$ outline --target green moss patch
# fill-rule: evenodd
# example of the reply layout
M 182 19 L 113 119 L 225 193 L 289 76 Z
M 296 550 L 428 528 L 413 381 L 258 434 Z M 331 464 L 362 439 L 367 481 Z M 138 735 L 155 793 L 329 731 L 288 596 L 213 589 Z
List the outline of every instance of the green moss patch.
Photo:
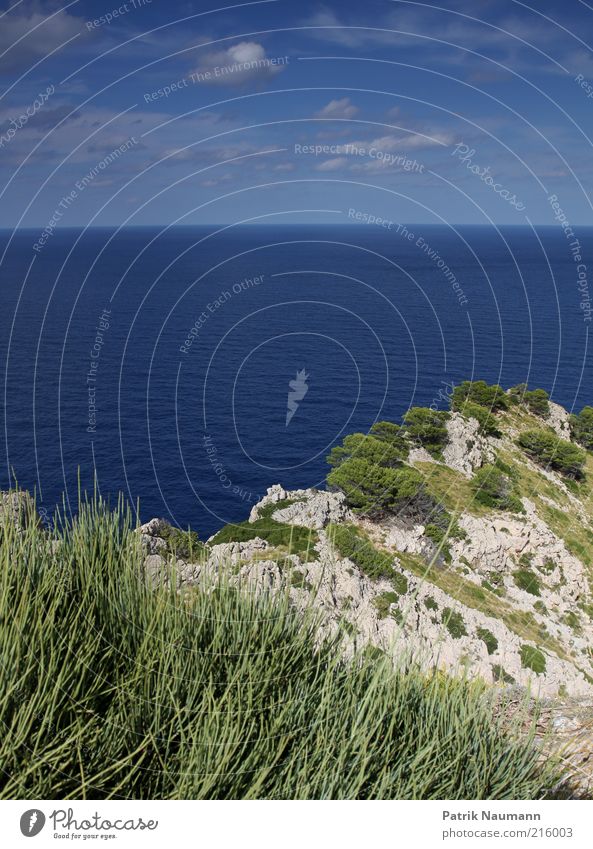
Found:
M 524 668 L 530 669 L 537 674 L 543 674 L 546 670 L 546 663 L 544 654 L 534 647 L 525 644 L 521 646 L 520 651 L 521 663 Z
M 393 563 L 394 557 L 376 548 L 365 533 L 361 529 L 349 524 L 336 525 L 328 525 L 328 536 L 342 558 L 347 558 L 357 565 L 362 572 L 370 578 L 376 580 L 383 578 L 391 578 L 395 580 Z
M 390 609 L 392 604 L 397 604 L 399 597 L 398 593 L 394 592 L 384 592 L 373 599 L 373 603 L 377 611 L 378 618 L 383 619 L 390 615 L 391 610 Z
M 488 654 L 492 654 L 496 652 L 498 648 L 498 642 L 496 638 L 492 632 L 487 629 L 483 628 L 478 628 L 476 632 L 478 637 L 484 642 L 487 648 Z
M 258 537 L 265 540 L 272 546 L 283 550 L 288 554 L 295 554 L 305 560 L 313 560 L 316 556 L 314 548 L 318 541 L 318 534 L 313 530 L 300 526 L 278 522 L 273 519 L 270 514 L 281 507 L 283 502 L 268 506 L 260 512 L 260 517 L 254 522 L 245 521 L 241 523 L 225 525 L 211 540 L 211 545 L 234 542 L 246 542 Z M 289 502 L 284 502 L 284 506 L 289 506 Z
M 443 609 L 443 623 L 453 638 L 457 639 L 463 636 L 467 636 L 467 632 L 464 620 L 460 613 L 447 607 Z
M 536 575 L 527 569 L 519 569 L 513 573 L 513 579 L 517 587 L 535 596 L 541 596 L 540 582 Z

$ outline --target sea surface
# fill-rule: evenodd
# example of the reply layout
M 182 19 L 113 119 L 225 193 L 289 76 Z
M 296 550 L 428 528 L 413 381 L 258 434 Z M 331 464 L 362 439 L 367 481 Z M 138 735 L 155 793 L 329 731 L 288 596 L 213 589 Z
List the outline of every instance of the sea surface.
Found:
M 593 402 L 593 370 L 587 317 L 588 269 L 593 269 L 593 229 L 577 230 L 581 259 L 578 263 L 561 228 L 411 226 L 399 232 L 362 224 L 346 226 L 197 227 L 73 230 L 57 229 L 38 253 L 33 250 L 38 231 L 0 232 L 2 307 L 0 311 L 0 366 L 3 384 L 0 489 L 16 478 L 20 486 L 36 491 L 39 506 L 49 518 L 64 494 L 67 510 L 76 511 L 79 485 L 113 498 L 121 490 L 145 520 L 158 515 L 207 537 L 226 522 L 240 520 L 274 482 L 289 488 L 323 485 L 328 450 L 349 432 L 368 430 L 375 420 L 397 420 L 411 405 L 446 407 L 451 386 L 467 378 L 544 388 L 570 410 Z

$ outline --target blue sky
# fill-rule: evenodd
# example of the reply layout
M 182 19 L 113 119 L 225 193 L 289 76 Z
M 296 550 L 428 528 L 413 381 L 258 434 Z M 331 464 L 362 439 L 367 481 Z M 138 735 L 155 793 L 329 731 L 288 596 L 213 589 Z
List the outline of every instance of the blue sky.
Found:
M 0 29 L 0 227 L 44 227 L 53 219 L 57 226 L 234 223 L 238 221 L 352 223 L 356 212 L 390 222 L 552 224 L 559 207 L 572 223 L 593 224 L 591 199 L 593 111 L 593 9 L 581 0 L 528 3 L 505 1 L 426 3 L 378 0 L 317 3 L 280 0 L 221 6 L 216 3 L 149 0 L 62 3 L 18 1 L 1 6 Z

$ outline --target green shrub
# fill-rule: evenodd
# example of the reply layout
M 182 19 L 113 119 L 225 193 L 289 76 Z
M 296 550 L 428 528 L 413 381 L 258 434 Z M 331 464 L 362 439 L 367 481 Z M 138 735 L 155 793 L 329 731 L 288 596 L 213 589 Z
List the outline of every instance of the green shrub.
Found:
M 370 430 L 370 435 L 377 439 L 382 441 L 390 445 L 400 452 L 403 456 L 407 456 L 409 446 L 408 445 L 404 435 L 404 430 L 401 426 L 388 421 L 381 421 L 375 423 Z
M 516 481 L 518 478 L 518 474 L 516 466 L 510 464 L 505 462 L 498 455 L 494 461 L 496 468 L 508 476 L 512 481 Z
M 514 512 L 523 512 L 523 507 L 512 480 L 509 476 L 494 465 L 485 464 L 476 472 L 472 480 L 472 487 L 477 502 L 487 507 Z
M 425 528 L 424 535 L 432 541 L 437 548 L 441 546 L 440 550 L 443 558 L 446 563 L 451 562 L 451 554 L 449 545 L 446 541 L 447 537 L 447 531 L 441 527 L 433 523 L 429 523 Z
M 390 615 L 390 608 L 392 604 L 397 604 L 399 598 L 399 594 L 395 592 L 384 592 L 373 599 L 373 604 L 377 610 L 378 619 L 383 619 Z
M 549 397 L 548 393 L 542 389 L 536 389 L 534 390 L 526 391 L 523 397 L 523 401 L 530 411 L 534 414 L 543 418 L 547 418 L 550 414 Z
M 194 531 L 190 530 L 184 531 L 179 528 L 162 524 L 158 535 L 165 540 L 167 546 L 167 550 L 180 559 L 190 561 L 201 558 L 207 551 L 207 546 L 199 540 L 198 534 Z
M 535 611 L 536 611 L 542 615 L 547 615 L 548 611 L 544 603 L 539 599 L 534 602 L 533 606 Z
M 509 389 L 507 396 L 512 404 L 523 404 L 535 415 L 545 418 L 549 416 L 550 411 L 548 394 L 544 389 L 527 390 L 527 384 L 523 383 Z
M 407 578 L 404 574 L 400 572 L 396 572 L 392 578 L 392 584 L 396 593 L 399 595 L 405 595 L 408 591 L 409 584 Z
M 552 431 L 534 429 L 522 432 L 516 442 L 534 459 L 543 465 L 548 465 L 566 475 L 576 479 L 582 478 L 586 455 L 584 451 L 566 440 L 561 439 Z
M 532 732 L 524 735 L 496 716 L 485 688 L 441 675 L 428 676 L 373 651 L 347 662 L 336 639 L 320 641 L 317 616 L 310 610 L 295 612 L 285 596 L 250 592 L 220 579 L 181 592 L 142 580 L 144 555 L 128 514 L 110 514 L 101 502 L 81 508 L 78 519 L 61 523 L 56 542 L 33 526 L 21 533 L 5 521 L 0 542 L 0 722 L 6 733 L 0 737 L 0 797 L 4 799 L 386 799 L 533 799 L 543 797 L 560 776 L 541 761 Z
M 535 596 L 541 596 L 540 583 L 536 575 L 532 572 L 526 569 L 519 569 L 513 573 L 513 578 L 517 587 Z
M 488 629 L 482 628 L 478 628 L 476 632 L 479 639 L 481 639 L 485 644 L 489 655 L 496 652 L 498 648 L 498 642 L 495 636 Z
M 578 634 L 582 631 L 581 623 L 579 618 L 577 614 L 573 611 L 569 611 L 563 616 L 563 621 L 574 631 Z
M 499 572 L 495 570 L 487 572 L 487 577 L 490 583 L 494 586 L 499 588 L 504 586 L 504 576 Z
M 507 672 L 502 666 L 497 664 L 492 664 L 492 670 L 493 676 L 495 681 L 513 685 L 512 684 L 516 684 L 514 677 Z
M 480 426 L 479 431 L 486 436 L 499 436 L 500 432 L 497 419 L 488 409 L 472 402 L 466 402 L 460 412 L 467 418 L 473 418 L 477 420 Z
M 507 397 L 512 405 L 517 405 L 523 402 L 524 396 L 528 388 L 526 383 L 522 383 L 517 385 L 510 388 L 507 393 Z
M 407 411 L 403 417 L 406 432 L 411 440 L 434 454 L 439 455 L 448 440 L 447 422 L 451 414 L 445 411 L 436 411 L 429 408 L 413 407 Z
M 509 401 L 503 389 L 498 385 L 489 385 L 483 380 L 477 381 L 465 381 L 454 388 L 451 400 L 452 409 L 457 410 L 465 414 L 464 406 L 469 402 L 483 407 L 494 412 L 507 409 L 509 405 Z
M 573 438 L 589 451 L 593 451 L 593 407 L 589 406 L 584 406 L 580 413 L 571 415 L 569 419 Z
M 345 437 L 341 445 L 335 446 L 327 457 L 328 464 L 333 467 L 338 467 L 344 462 L 353 458 L 366 461 L 371 464 L 388 468 L 393 468 L 401 465 L 402 455 L 402 450 L 394 447 L 391 443 L 378 439 L 373 436 L 360 433 L 354 433 Z
M 435 611 L 439 609 L 438 605 L 434 598 L 428 595 L 424 600 L 425 607 L 429 610 Z
M 340 557 L 350 559 L 368 577 L 374 580 L 385 578 L 397 579 L 393 564 L 394 557 L 375 548 L 364 532 L 348 524 L 328 525 L 328 537 L 339 553 Z
M 424 531 L 425 535 L 433 542 L 438 546 L 446 537 L 446 530 L 436 525 L 431 523 L 426 526 Z
M 543 674 L 546 670 L 546 662 L 545 657 L 541 651 L 527 644 L 522 644 L 520 650 L 521 663 L 524 668 L 530 669 L 537 674 Z
M 422 475 L 417 471 L 409 467 L 395 468 L 386 468 L 362 459 L 353 458 L 344 461 L 330 472 L 327 478 L 329 487 L 341 490 L 345 494 L 348 505 L 359 512 L 371 516 L 377 516 L 400 509 L 421 494 L 424 488 Z
M 443 623 L 453 638 L 457 639 L 467 635 L 464 619 L 460 613 L 447 607 L 443 609 Z
M 231 524 L 224 526 L 213 538 L 209 544 L 214 545 L 232 542 L 246 542 L 258 537 L 267 541 L 271 546 L 287 549 L 287 553 L 296 554 L 305 559 L 310 559 L 315 557 L 314 548 L 318 541 L 318 536 L 316 532 L 305 527 L 276 522 L 269 514 L 282 507 L 273 503 L 260 512 L 260 517 L 254 522 L 247 521 L 237 524 Z

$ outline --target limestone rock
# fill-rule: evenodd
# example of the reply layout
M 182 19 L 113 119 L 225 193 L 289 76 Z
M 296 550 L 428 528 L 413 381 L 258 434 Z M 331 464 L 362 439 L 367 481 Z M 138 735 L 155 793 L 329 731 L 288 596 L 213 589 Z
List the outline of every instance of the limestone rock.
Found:
M 550 414 L 546 421 L 546 423 L 555 430 L 559 437 L 569 440 L 571 435 L 568 412 L 561 406 L 551 401 L 550 400 L 549 405 Z
M 170 585 L 174 573 L 178 587 L 216 583 L 221 574 L 246 592 L 286 594 L 299 612 L 312 606 L 319 618 L 318 635 L 342 635 L 342 649 L 347 656 L 368 645 L 382 650 L 396 661 L 411 654 L 424 669 L 440 668 L 450 673 L 479 678 L 497 687 L 514 688 L 547 698 L 593 698 L 593 595 L 586 552 L 589 538 L 593 541 L 593 523 L 589 496 L 553 471 L 536 465 L 515 443 L 523 419 L 513 410 L 501 416 L 501 436 L 496 439 L 480 435 L 478 422 L 453 412 L 447 424 L 448 442 L 443 452 L 443 463 L 469 479 L 481 465 L 500 459 L 516 465 L 517 479 L 535 488 L 522 502 L 524 513 L 513 513 L 469 505 L 455 519 L 465 538 L 450 540 L 437 561 L 435 544 L 427 537 L 418 504 L 406 513 L 405 504 L 398 515 L 370 520 L 350 511 L 342 494 L 314 489 L 285 490 L 280 484 L 270 487 L 262 500 L 252 508 L 249 520 L 254 523 L 264 511 L 276 521 L 317 531 L 318 543 L 305 560 L 296 555 L 281 557 L 263 538 L 207 546 L 201 563 L 172 562 L 162 538 L 168 523 L 156 519 L 138 529 L 145 545 L 147 573 Z M 341 556 L 325 530 L 329 524 L 353 523 L 393 568 L 393 575 L 371 580 L 368 559 L 357 563 Z M 567 413 L 553 403 L 547 423 L 563 438 L 570 438 Z M 407 463 L 438 462 L 422 449 L 413 448 Z M 558 734 L 570 734 L 569 724 L 559 714 L 555 726 Z
M 350 510 L 346 506 L 344 493 L 338 492 L 331 492 L 313 489 L 286 491 L 279 484 L 269 488 L 265 497 L 252 508 L 249 521 L 254 523 L 259 517 L 263 507 L 290 499 L 293 503 L 272 513 L 272 517 L 279 522 L 296 525 L 318 530 L 323 528 L 329 523 L 350 521 L 352 517 Z
M 210 550 L 210 561 L 217 565 L 234 564 L 240 561 L 247 561 L 255 559 L 257 555 L 269 548 L 268 542 L 256 536 L 254 539 L 244 542 L 236 542 L 224 543 L 212 546 Z
M 466 476 L 471 477 L 475 470 L 484 464 L 492 462 L 495 458 L 495 452 L 490 441 L 479 433 L 479 422 L 472 418 L 465 419 L 459 412 L 452 412 L 447 424 L 448 441 L 443 451 L 444 462 L 450 467 Z
M 154 518 L 137 528 L 136 531 L 140 536 L 142 545 L 147 555 L 155 555 L 167 552 L 167 545 L 161 534 L 165 528 L 171 527 L 166 520 L 158 518 Z
M 430 453 L 423 447 L 414 447 L 409 452 L 408 459 L 408 463 L 413 465 L 418 462 L 434 462 L 434 459 Z

